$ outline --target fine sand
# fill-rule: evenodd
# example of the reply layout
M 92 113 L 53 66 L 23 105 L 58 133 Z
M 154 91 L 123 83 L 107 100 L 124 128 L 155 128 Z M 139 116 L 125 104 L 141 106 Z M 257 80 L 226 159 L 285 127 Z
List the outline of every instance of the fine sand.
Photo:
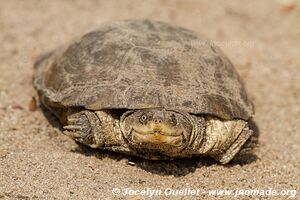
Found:
M 233 196 L 215 196 L 208 194 L 214 189 L 230 189 L 249 194 L 250 190 L 275 191 L 279 195 L 262 195 L 239 196 L 238 199 L 286 199 L 290 197 L 299 198 L 300 178 L 300 21 L 300 2 L 264 0 L 244 1 L 217 1 L 213 0 L 201 1 L 184 0 L 180 1 L 86 1 L 82 0 L 64 1 L 0 0 L 0 184 L 0 199 L 150 199 L 150 191 L 155 192 L 153 199 L 233 199 Z M 190 29 L 215 42 L 231 59 L 245 84 L 250 97 L 254 103 L 256 112 L 252 123 L 256 136 L 246 150 L 241 152 L 232 162 L 224 166 L 209 158 L 198 158 L 169 161 L 149 161 L 115 153 L 99 151 L 80 146 L 61 133 L 58 121 L 48 112 L 43 113 L 39 108 L 34 112 L 30 111 L 29 104 L 33 91 L 31 80 L 33 71 L 32 64 L 36 55 L 52 49 L 96 27 L 103 22 L 130 18 L 146 18 L 164 21 Z M 175 192 L 179 190 L 186 190 L 186 194 L 166 195 L 171 189 Z M 116 194 L 120 191 L 124 192 L 129 191 L 138 195 L 130 195 Z M 187 190 L 200 190 L 199 196 Z

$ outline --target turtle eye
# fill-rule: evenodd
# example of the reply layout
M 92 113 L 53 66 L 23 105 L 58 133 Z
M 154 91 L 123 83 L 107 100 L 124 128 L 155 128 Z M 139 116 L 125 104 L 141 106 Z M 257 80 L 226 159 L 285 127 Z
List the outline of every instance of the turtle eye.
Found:
M 148 118 L 147 114 L 143 113 L 140 117 L 139 121 L 144 124 L 145 123 L 146 123 Z
M 177 120 L 174 114 L 173 113 L 170 117 L 170 121 L 172 125 L 177 125 Z

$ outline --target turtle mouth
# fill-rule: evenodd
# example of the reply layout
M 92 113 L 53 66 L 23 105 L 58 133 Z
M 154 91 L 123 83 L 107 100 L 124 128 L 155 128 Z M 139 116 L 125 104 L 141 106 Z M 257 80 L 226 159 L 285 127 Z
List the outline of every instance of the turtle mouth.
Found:
M 158 131 L 154 131 L 149 133 L 142 133 L 137 131 L 133 129 L 130 133 L 130 135 L 131 141 L 142 146 L 145 145 L 149 146 L 150 148 L 152 144 L 157 150 L 157 148 L 161 148 L 161 146 L 156 146 L 159 145 L 165 145 L 175 147 L 181 147 L 186 140 L 182 130 L 181 132 L 180 132 L 175 135 L 170 135 L 170 134 Z

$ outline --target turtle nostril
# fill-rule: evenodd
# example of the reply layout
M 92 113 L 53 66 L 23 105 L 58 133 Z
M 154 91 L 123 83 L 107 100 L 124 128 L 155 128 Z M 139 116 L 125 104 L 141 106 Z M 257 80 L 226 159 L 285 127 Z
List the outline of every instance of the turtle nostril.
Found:
M 160 119 L 155 119 L 154 122 L 157 123 L 162 123 L 162 120 Z

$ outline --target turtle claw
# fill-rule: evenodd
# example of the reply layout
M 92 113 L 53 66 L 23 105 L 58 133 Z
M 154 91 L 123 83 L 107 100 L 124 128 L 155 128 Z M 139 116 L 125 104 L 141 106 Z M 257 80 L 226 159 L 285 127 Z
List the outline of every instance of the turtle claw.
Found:
M 81 132 L 76 132 L 65 130 L 63 133 L 68 136 L 74 139 L 78 139 L 82 137 L 80 133 Z
M 89 145 L 94 142 L 93 141 L 94 137 L 93 131 L 91 125 L 91 118 L 94 114 L 94 113 L 86 111 L 83 111 L 79 112 L 75 112 L 68 116 L 67 122 L 68 124 L 63 127 L 64 129 L 63 133 L 68 136 L 81 143 L 83 143 Z
M 70 123 L 74 123 L 79 119 L 75 118 L 68 118 L 68 122 Z
M 67 130 L 74 131 L 72 130 L 77 131 L 79 130 L 80 131 L 84 128 L 82 126 L 76 125 L 69 125 L 62 127 Z

